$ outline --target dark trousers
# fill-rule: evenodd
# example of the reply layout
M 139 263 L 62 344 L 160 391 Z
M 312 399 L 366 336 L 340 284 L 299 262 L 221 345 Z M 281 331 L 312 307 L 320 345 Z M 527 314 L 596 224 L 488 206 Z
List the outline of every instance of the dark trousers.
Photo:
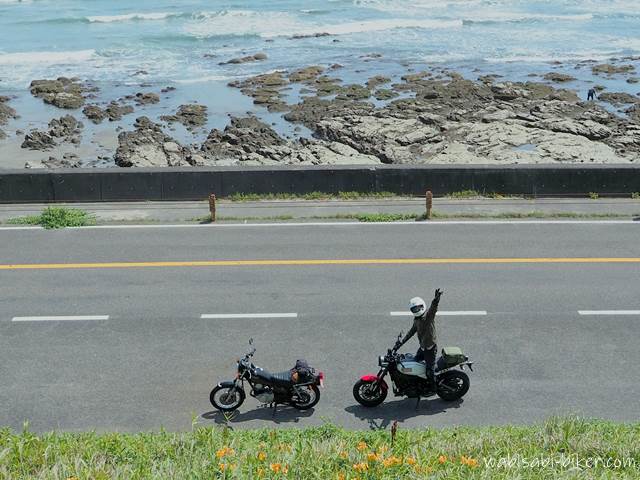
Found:
M 592 92 L 588 92 L 588 101 L 593 100 L 594 100 L 594 94 Z
M 435 373 L 436 359 L 437 349 L 437 345 L 434 345 L 431 349 L 425 350 L 419 348 L 414 358 L 415 361 L 424 361 L 426 365 L 427 371 L 427 378 L 434 378 Z

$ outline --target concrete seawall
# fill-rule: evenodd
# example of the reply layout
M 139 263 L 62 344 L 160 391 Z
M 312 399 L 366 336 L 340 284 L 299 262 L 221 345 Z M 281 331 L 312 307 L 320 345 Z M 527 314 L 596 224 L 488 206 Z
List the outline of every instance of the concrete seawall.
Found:
M 282 193 L 303 194 L 315 191 L 334 193 L 342 191 L 375 192 L 385 191 L 409 195 L 421 195 L 428 189 L 436 195 L 465 190 L 474 190 L 487 193 L 515 194 L 538 196 L 584 196 L 592 192 L 605 196 L 627 196 L 634 192 L 640 192 L 640 166 L 614 165 L 591 165 L 585 166 L 563 165 L 457 166 L 434 165 L 427 166 L 390 165 L 371 167 L 354 166 L 280 167 L 226 167 L 134 169 L 111 168 L 107 169 L 12 170 L 0 171 L 0 203 L 67 202 L 190 200 L 203 200 L 212 192 L 221 198 L 236 193 Z

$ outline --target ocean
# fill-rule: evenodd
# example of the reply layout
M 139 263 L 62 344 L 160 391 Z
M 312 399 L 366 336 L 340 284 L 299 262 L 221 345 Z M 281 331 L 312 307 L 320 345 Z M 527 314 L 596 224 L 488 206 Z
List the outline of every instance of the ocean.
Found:
M 566 85 L 584 94 L 589 85 L 598 82 L 612 91 L 639 92 L 640 86 L 621 79 L 595 77 L 587 60 L 603 62 L 611 58 L 640 56 L 640 3 L 635 0 L 274 0 L 180 1 L 176 0 L 0 0 L 0 94 L 18 96 L 12 105 L 23 115 L 24 127 L 36 127 L 51 118 L 40 118 L 42 103 L 29 98 L 27 87 L 33 79 L 73 75 L 93 82 L 101 88 L 97 101 L 109 101 L 137 86 L 157 89 L 172 84 L 181 92 L 162 108 L 174 109 L 180 101 L 201 101 L 210 105 L 210 126 L 224 126 L 228 114 L 255 109 L 250 100 L 222 88 L 231 80 L 270 71 L 314 65 L 344 64 L 338 75 L 345 81 L 364 81 L 374 74 L 384 74 L 396 78 L 409 70 L 443 67 L 474 79 L 483 74 L 499 74 L 510 80 L 527 80 L 532 73 L 563 71 L 578 78 Z M 269 58 L 259 62 L 220 65 L 226 60 L 263 51 Z M 258 112 L 279 124 L 278 116 Z M 639 66 L 638 58 L 629 58 L 629 62 Z

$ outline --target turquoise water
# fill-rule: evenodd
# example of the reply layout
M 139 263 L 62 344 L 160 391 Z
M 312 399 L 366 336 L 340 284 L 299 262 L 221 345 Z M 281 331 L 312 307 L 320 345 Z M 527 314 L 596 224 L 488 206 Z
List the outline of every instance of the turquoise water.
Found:
M 636 0 L 415 0 L 299 0 L 189 1 L 167 0 L 36 0 L 30 1 L 0 0 L 0 84 L 2 89 L 22 89 L 34 78 L 74 75 L 102 82 L 161 82 L 191 83 L 226 80 L 259 72 L 315 64 L 342 63 L 363 71 L 400 70 L 403 65 L 435 65 L 523 75 L 551 61 L 576 62 L 587 59 L 604 60 L 614 56 L 640 55 L 640 3 Z M 241 65 L 218 65 L 219 61 L 259 51 L 267 53 L 268 61 Z M 328 32 L 331 36 L 291 39 L 292 35 L 309 35 Z M 373 60 L 359 57 L 376 52 L 383 56 Z M 148 73 L 133 75 L 142 70 Z

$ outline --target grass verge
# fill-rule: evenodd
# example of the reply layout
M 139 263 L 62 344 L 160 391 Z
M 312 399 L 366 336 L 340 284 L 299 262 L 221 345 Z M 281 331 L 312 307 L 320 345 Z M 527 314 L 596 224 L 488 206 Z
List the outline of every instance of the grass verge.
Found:
M 542 424 L 530 426 L 468 427 L 404 430 L 401 425 L 393 439 L 390 431 L 348 431 L 329 424 L 307 429 L 281 429 L 235 430 L 225 427 L 196 427 L 189 433 L 170 433 L 166 432 L 129 434 L 111 433 L 51 433 L 37 435 L 27 431 L 13 433 L 7 429 L 0 430 L 0 478 L 23 479 L 165 479 L 169 478 L 248 479 L 413 479 L 417 478 L 462 479 L 640 478 L 640 424 L 623 424 L 569 417 L 551 419 Z
M 305 194 L 276 193 L 264 194 L 241 193 L 233 194 L 225 199 L 236 202 L 244 202 L 266 200 L 329 200 L 333 199 L 340 200 L 350 200 L 384 198 L 396 197 L 400 196 L 391 192 L 363 192 L 347 191 L 334 194 L 315 191 Z
M 76 227 L 93 225 L 97 222 L 94 216 L 82 210 L 63 207 L 47 207 L 40 215 L 12 218 L 7 221 L 8 224 L 25 225 L 39 225 L 47 229 L 54 229 L 68 227 Z

